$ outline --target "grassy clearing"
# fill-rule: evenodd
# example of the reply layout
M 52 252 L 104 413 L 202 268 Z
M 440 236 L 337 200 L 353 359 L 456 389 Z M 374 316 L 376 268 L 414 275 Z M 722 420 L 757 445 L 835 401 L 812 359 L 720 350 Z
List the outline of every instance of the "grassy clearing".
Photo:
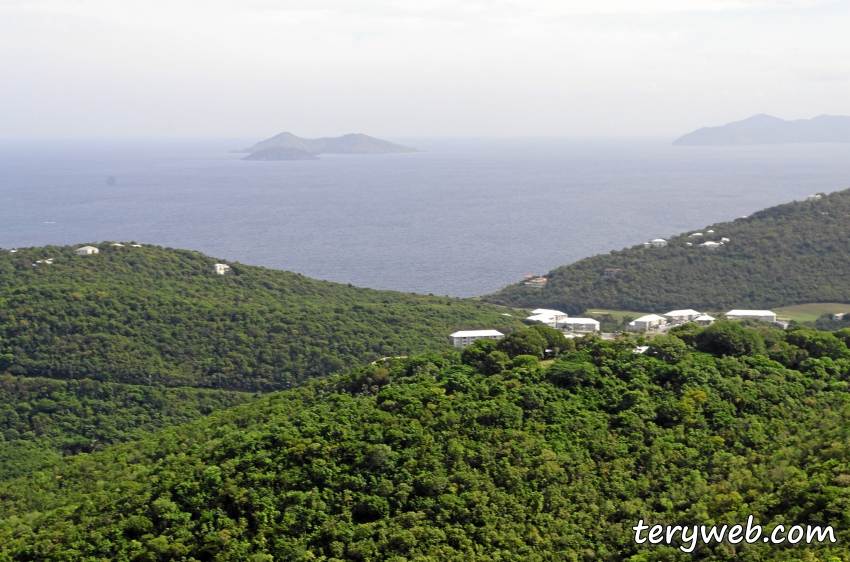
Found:
M 621 310 L 595 309 L 588 309 L 585 314 L 588 316 L 598 316 L 604 314 L 609 314 L 621 323 L 623 316 L 629 316 L 633 318 L 637 318 L 652 313 L 650 312 L 631 311 Z
M 850 304 L 844 303 L 809 303 L 805 304 L 776 308 L 772 311 L 777 313 L 777 317 L 784 320 L 795 320 L 798 322 L 812 322 L 824 314 L 830 314 L 850 312 Z
M 540 367 L 544 369 L 548 368 L 551 364 L 553 364 L 555 360 L 553 359 L 549 359 L 545 360 L 540 360 L 539 363 Z

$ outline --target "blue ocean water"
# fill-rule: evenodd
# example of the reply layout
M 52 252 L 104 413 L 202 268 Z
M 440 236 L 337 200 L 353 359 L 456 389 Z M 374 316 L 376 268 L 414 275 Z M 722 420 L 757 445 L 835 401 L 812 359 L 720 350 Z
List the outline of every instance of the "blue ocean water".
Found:
M 324 155 L 317 161 L 246 162 L 227 151 L 249 145 L 258 139 L 62 141 L 0 140 L 0 248 L 109 241 L 129 241 L 198 250 L 219 258 L 299 272 L 308 276 L 367 287 L 457 296 L 471 296 L 492 292 L 529 274 L 542 274 L 555 267 L 585 257 L 734 218 L 773 205 L 850 187 L 850 145 L 794 145 L 747 147 L 672 147 L 669 140 L 476 140 L 394 139 L 426 152 L 368 156 Z

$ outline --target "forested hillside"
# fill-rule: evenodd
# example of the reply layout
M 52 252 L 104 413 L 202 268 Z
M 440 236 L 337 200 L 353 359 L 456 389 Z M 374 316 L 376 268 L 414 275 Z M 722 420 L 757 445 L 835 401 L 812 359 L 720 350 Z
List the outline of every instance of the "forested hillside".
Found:
M 550 271 L 545 289 L 534 289 L 518 283 L 486 297 L 485 301 L 516 306 L 547 306 L 561 309 L 575 314 L 592 307 L 623 310 L 665 310 L 690 308 L 715 311 L 733 308 L 771 308 L 811 302 L 850 302 L 850 189 L 823 196 L 820 200 L 791 203 L 770 208 L 733 221 L 707 226 L 699 237 L 686 233 L 668 240 L 668 247 L 635 247 L 588 258 Z M 699 245 L 707 241 L 720 242 L 723 237 L 730 239 L 713 251 Z M 605 268 L 620 269 L 611 279 L 604 276 Z
M 213 274 L 214 259 L 195 252 L 148 246 L 137 248 L 101 244 L 98 255 L 76 256 L 72 247 L 32 248 L 0 253 L 0 372 L 60 379 L 90 379 L 144 385 L 189 386 L 254 391 L 286 388 L 305 379 L 360 365 L 380 358 L 448 348 L 448 334 L 459 329 L 493 328 L 505 331 L 522 326 L 515 317 L 501 315 L 509 311 L 491 305 L 464 300 L 365 289 L 310 279 L 298 274 L 236 264 L 228 275 Z M 53 264 L 36 262 L 53 257 Z
M 391 360 L 281 392 L 140 441 L 69 459 L 49 469 L 0 485 L 0 558 L 7 560 L 478 560 L 633 560 L 840 560 L 848 558 L 850 487 L 849 332 L 826 334 L 803 326 L 785 332 L 721 322 L 703 330 L 690 324 L 653 340 L 644 355 L 632 351 L 639 340 L 602 341 L 592 337 L 566 342 L 552 366 L 541 368 L 537 356 L 549 332 L 542 327 L 516 333 L 505 342 L 479 342 L 462 353 Z M 634 544 L 632 527 L 639 519 L 660 524 L 738 524 L 751 514 L 770 532 L 775 524 L 834 525 L 837 542 L 789 545 L 711 543 L 687 555 L 673 546 Z
M 212 389 L 154 387 L 95 381 L 89 379 L 66 381 L 51 379 L 0 375 L 0 480 L 19 476 L 69 455 L 100 450 L 111 444 L 147 437 L 152 431 L 187 422 L 253 399 L 258 396 L 249 393 Z

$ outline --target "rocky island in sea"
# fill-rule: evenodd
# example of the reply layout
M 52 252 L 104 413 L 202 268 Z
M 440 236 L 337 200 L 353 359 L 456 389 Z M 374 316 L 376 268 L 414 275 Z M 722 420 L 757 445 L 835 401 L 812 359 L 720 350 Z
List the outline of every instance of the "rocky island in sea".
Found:
M 260 142 L 239 152 L 249 153 L 253 155 L 262 153 L 270 155 L 256 158 L 246 157 L 245 160 L 279 160 L 308 159 L 291 157 L 295 152 L 262 152 L 270 149 L 280 149 L 295 150 L 313 156 L 317 154 L 364 154 L 405 153 L 420 152 L 416 149 L 375 138 L 364 134 L 349 134 L 333 138 L 305 139 L 288 132 L 285 132 Z M 270 157 L 279 154 L 284 157 Z
M 673 142 L 674 146 L 719 146 L 742 145 L 763 145 L 797 143 L 850 143 L 850 117 L 822 115 L 808 120 L 804 119 L 789 121 L 764 114 L 759 114 L 744 120 L 730 123 L 723 126 L 705 127 L 684 135 Z

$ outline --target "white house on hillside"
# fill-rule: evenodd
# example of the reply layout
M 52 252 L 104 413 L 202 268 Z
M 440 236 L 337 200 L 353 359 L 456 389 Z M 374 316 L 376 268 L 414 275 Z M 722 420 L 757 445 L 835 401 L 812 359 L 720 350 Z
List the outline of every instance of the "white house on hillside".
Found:
M 600 323 L 592 318 L 566 318 L 556 322 L 556 328 L 566 331 L 573 332 L 600 332 Z
M 229 265 L 225 264 L 218 263 L 214 265 L 214 271 L 216 274 L 223 275 L 228 272 L 231 271 L 231 267 Z
M 667 319 L 668 323 L 675 324 L 690 322 L 697 318 L 701 313 L 691 309 L 686 309 L 682 310 L 674 310 L 663 315 Z
M 75 253 L 80 256 L 88 255 L 97 254 L 99 253 L 99 249 L 95 247 L 91 246 L 84 246 L 77 249 L 76 248 Z
M 468 346 L 478 339 L 486 339 L 497 340 L 503 338 L 505 335 L 495 330 L 468 330 L 466 331 L 459 331 L 449 335 L 449 339 L 452 345 L 456 347 L 464 348 Z
M 550 327 L 555 327 L 558 322 L 568 317 L 568 315 L 562 311 L 547 309 L 537 309 L 532 311 L 531 316 L 527 317 L 526 320 L 530 321 L 543 323 L 552 326 Z
M 648 248 L 651 247 L 664 247 L 667 245 L 667 241 L 665 239 L 657 238 L 658 239 L 653 239 L 648 242 L 644 243 L 644 246 Z
M 640 330 L 650 330 L 658 328 L 666 324 L 666 319 L 661 316 L 653 314 L 640 317 L 629 323 L 629 330 L 635 331 Z
M 704 314 L 692 320 L 696 323 L 702 326 L 707 326 L 713 323 L 715 319 L 708 315 Z
M 726 313 L 726 317 L 730 319 L 750 319 L 776 323 L 776 314 L 768 310 L 745 310 L 735 309 Z

